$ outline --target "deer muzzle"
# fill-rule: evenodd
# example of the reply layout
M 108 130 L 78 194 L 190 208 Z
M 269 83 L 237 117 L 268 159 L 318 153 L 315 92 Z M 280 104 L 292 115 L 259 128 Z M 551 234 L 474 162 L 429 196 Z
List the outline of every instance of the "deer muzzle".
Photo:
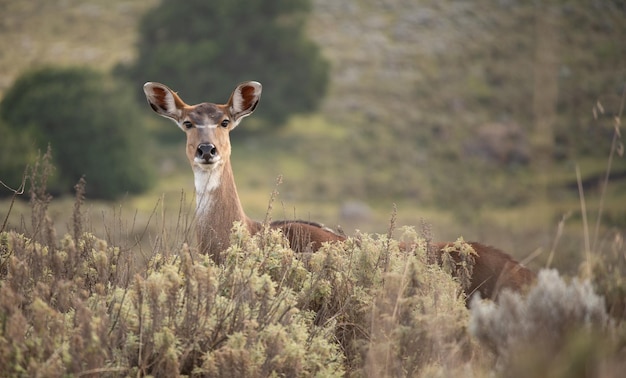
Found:
M 202 143 L 204 144 L 199 144 L 196 150 L 195 161 L 200 164 L 213 164 L 217 163 L 220 159 L 220 157 L 216 146 L 210 143 Z

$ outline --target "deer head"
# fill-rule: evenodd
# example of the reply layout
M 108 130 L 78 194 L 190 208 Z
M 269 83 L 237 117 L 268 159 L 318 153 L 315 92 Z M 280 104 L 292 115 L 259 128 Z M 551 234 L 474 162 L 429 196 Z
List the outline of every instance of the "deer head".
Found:
M 240 122 L 243 118 L 251 114 L 258 104 L 262 89 L 261 83 L 250 81 L 238 85 L 233 92 L 227 104 L 221 105 L 210 103 L 202 103 L 195 105 L 187 105 L 176 93 L 163 84 L 150 82 L 146 83 L 143 88 L 147 99 L 152 109 L 160 115 L 174 121 L 187 135 L 186 155 L 194 171 L 212 171 L 230 163 L 231 148 L 229 134 Z

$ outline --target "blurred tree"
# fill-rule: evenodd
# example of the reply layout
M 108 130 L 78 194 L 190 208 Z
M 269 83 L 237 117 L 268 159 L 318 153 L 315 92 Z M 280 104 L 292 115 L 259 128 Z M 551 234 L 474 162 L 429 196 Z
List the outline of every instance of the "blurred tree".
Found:
M 30 139 L 31 139 L 26 131 L 15 132 L 9 128 L 7 124 L 0 118 L 0 181 L 10 188 L 17 189 L 21 184 L 25 171 L 26 166 L 36 158 L 36 152 L 34 146 Z M 7 188 L 0 185 L 0 196 L 5 196 L 14 194 Z
M 322 57 L 317 46 L 305 36 L 304 29 L 305 20 L 310 8 L 310 0 L 282 0 L 270 1 L 222 0 L 213 1 L 199 0 L 184 1 L 164 0 L 160 5 L 145 15 L 140 26 L 139 57 L 133 65 L 117 68 L 120 74 L 130 78 L 139 85 L 147 81 L 160 81 L 181 92 L 182 98 L 192 103 L 203 101 L 226 102 L 232 90 L 240 82 L 247 80 L 257 80 L 263 84 L 264 97 L 271 99 L 256 111 L 255 117 L 271 127 L 280 126 L 290 114 L 315 110 L 324 95 L 328 80 L 328 64 Z
M 7 92 L 0 106 L 0 114 L 8 126 L 3 132 L 2 145 L 9 144 L 9 148 L 21 150 L 24 146 L 23 158 L 18 156 L 13 160 L 3 158 L 0 164 L 0 172 L 6 172 L 11 181 L 31 153 L 35 148 L 44 151 L 50 144 L 57 169 L 49 187 L 52 192 L 70 192 L 77 181 L 84 175 L 87 182 L 87 195 L 93 198 L 112 199 L 124 194 L 141 192 L 149 187 L 153 181 L 152 172 L 147 160 L 145 133 L 141 133 L 142 125 L 140 113 L 134 102 L 130 91 L 99 73 L 91 70 L 78 68 L 44 68 L 22 75 Z

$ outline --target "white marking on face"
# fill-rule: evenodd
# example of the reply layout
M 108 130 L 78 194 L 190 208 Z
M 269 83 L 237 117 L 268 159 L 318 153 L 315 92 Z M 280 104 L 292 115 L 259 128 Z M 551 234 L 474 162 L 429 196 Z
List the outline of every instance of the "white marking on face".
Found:
M 220 155 L 218 155 L 212 159 L 212 163 L 211 164 L 207 164 L 205 160 L 198 157 L 194 157 L 194 160 L 195 166 L 204 171 L 208 171 L 213 170 L 218 166 L 218 163 L 220 163 L 222 159 Z
M 202 129 L 206 128 L 207 129 L 215 129 L 219 126 L 216 124 L 212 125 L 208 125 L 198 126 L 198 128 Z
M 201 129 L 216 129 L 218 128 L 218 124 L 211 124 L 209 125 L 195 125 L 194 128 Z M 184 121 L 179 123 L 178 122 L 178 126 L 185 131 L 187 129 L 184 125 Z

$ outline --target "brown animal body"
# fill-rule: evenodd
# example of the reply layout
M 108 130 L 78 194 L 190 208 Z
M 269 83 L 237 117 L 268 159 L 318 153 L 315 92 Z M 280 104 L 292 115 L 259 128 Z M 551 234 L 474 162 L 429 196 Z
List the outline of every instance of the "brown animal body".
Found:
M 187 135 L 186 154 L 193 171 L 196 195 L 197 233 L 201 252 L 209 254 L 217 264 L 223 261 L 222 253 L 228 247 L 231 230 L 234 222 L 241 222 L 252 235 L 263 229 L 261 223 L 251 219 L 245 214 L 238 195 L 230 161 L 231 149 L 229 134 L 243 119 L 254 111 L 259 101 L 262 88 L 259 82 L 249 81 L 237 86 L 226 104 L 201 103 L 196 105 L 188 105 L 173 91 L 163 84 L 149 82 L 144 85 L 144 91 L 151 108 L 160 115 L 174 121 Z M 505 254 L 495 249 L 474 242 L 473 246 L 477 253 L 471 287 L 467 291 L 469 295 L 478 289 L 485 297 L 493 297 L 501 287 L 520 289 L 532 279 L 532 273 Z M 272 221 L 270 227 L 282 230 L 295 252 L 316 251 L 324 242 L 343 242 L 345 237 L 317 223 L 297 220 Z M 444 243 L 439 246 L 439 250 L 448 244 Z
M 474 263 L 469 284 L 465 289 L 465 293 L 469 297 L 476 293 L 480 293 L 482 298 L 496 299 L 500 291 L 504 289 L 508 289 L 517 291 L 524 290 L 528 287 L 535 281 L 536 277 L 535 273 L 530 270 L 507 254 L 493 247 L 475 242 L 468 242 L 475 252 Z M 433 246 L 436 252 L 438 264 L 442 263 L 442 252 L 453 244 L 444 242 L 442 243 L 437 243 Z M 450 253 L 451 257 L 458 263 L 461 261 L 460 252 L 453 250 Z

